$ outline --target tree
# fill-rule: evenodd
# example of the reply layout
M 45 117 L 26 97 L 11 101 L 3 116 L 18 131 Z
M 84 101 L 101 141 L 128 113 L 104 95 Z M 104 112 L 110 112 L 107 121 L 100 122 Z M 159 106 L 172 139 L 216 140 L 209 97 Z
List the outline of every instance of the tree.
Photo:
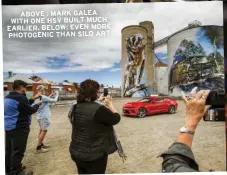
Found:
M 38 76 L 34 75 L 29 78 L 34 81 L 39 81 L 41 78 Z
M 102 84 L 99 86 L 102 88 L 104 88 L 104 85 Z
M 68 83 L 70 82 L 67 80 L 62 81 Z
M 221 48 L 225 45 L 224 44 L 223 36 L 224 38 L 223 29 L 220 30 L 219 28 L 215 27 L 207 27 L 203 28 L 204 33 L 204 37 L 205 35 L 213 46 L 214 48 L 214 55 L 215 63 L 218 69 L 219 69 L 219 67 L 216 60 L 217 56 L 217 49 Z
M 75 82 L 74 81 L 73 86 L 76 88 L 74 89 L 78 89 L 79 88 L 79 84 Z
M 206 27 L 202 30 L 204 31 L 204 35 L 208 38 L 211 43 L 212 44 L 213 44 L 216 49 L 219 48 L 223 47 L 224 43 L 223 37 L 224 37 L 223 33 L 223 29 L 220 30 L 219 28 L 215 27 Z

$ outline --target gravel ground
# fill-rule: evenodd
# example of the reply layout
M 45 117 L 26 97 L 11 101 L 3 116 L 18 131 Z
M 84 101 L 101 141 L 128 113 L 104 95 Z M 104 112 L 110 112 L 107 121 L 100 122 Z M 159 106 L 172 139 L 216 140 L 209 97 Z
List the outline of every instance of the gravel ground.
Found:
M 117 132 L 121 140 L 124 149 L 129 159 L 123 164 L 117 153 L 109 156 L 107 171 L 106 173 L 154 173 L 161 172 L 161 167 L 162 159 L 157 157 L 173 143 L 180 128 L 183 124 L 185 111 L 185 108 L 182 101 L 179 101 L 179 109 L 174 115 L 165 114 L 150 116 L 142 119 L 126 117 L 122 117 L 121 123 L 116 126 Z M 69 106 L 56 106 L 52 108 L 52 116 L 51 127 L 47 135 L 46 142 L 52 146 L 50 152 L 43 154 L 35 154 L 35 150 L 37 142 L 37 137 L 39 129 L 36 120 L 36 116 L 33 116 L 33 120 L 29 137 L 26 154 L 25 153 L 24 163 L 27 167 L 28 170 L 33 170 L 35 175 L 42 175 L 47 174 L 51 175 L 70 174 L 77 174 L 77 170 L 76 166 L 70 157 L 69 150 L 69 146 L 71 134 L 71 127 L 67 117 Z M 201 121 L 201 122 L 196 132 L 193 144 L 193 151 L 201 171 L 208 171 L 211 169 L 218 171 L 225 171 L 226 160 L 225 137 L 225 122 L 207 122 Z M 114 104 L 120 112 L 123 104 L 136 99 L 114 99 Z

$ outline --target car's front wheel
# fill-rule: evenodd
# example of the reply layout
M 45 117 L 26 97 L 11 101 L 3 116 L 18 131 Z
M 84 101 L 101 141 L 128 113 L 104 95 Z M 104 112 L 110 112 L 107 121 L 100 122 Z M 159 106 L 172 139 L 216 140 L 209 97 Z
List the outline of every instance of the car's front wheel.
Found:
M 174 106 L 170 106 L 169 109 L 169 113 L 171 114 L 175 113 L 175 107 Z
M 144 118 L 147 114 L 147 112 L 145 108 L 140 108 L 138 111 L 137 117 L 138 116 L 140 118 Z

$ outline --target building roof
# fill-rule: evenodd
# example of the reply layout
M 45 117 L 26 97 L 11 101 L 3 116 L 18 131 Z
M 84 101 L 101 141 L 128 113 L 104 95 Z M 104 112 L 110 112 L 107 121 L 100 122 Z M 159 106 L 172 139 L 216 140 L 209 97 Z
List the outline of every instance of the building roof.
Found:
M 54 89 L 52 88 L 57 88 L 61 89 L 62 87 L 58 85 L 52 85 L 51 88 Z
M 56 86 L 60 84 L 57 83 L 52 81 L 48 81 L 52 84 L 50 85 Z
M 158 61 L 155 65 L 155 67 L 168 67 L 168 65 L 160 61 Z
M 32 80 L 31 80 L 29 76 L 16 74 L 17 75 L 13 75 L 4 79 L 4 83 L 12 83 L 16 80 L 20 80 L 24 81 L 29 84 L 31 84 L 36 83 Z
M 62 85 L 70 85 L 70 86 L 74 84 L 67 82 L 62 82 Z
M 34 83 L 41 84 L 50 84 L 52 83 L 48 80 L 43 78 L 42 79 Z

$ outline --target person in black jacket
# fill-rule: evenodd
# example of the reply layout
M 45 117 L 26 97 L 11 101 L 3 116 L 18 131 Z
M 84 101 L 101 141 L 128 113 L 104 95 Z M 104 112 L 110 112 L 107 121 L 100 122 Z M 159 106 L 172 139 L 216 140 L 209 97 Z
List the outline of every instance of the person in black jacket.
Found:
M 184 125 L 180 130 L 180 132 L 176 140 L 167 151 L 160 155 L 163 159 L 162 166 L 162 171 L 165 172 L 195 172 L 199 171 L 199 167 L 195 160 L 193 153 L 191 149 L 193 138 L 193 136 L 198 125 L 200 121 L 203 117 L 209 108 L 211 106 L 206 106 L 205 103 L 210 91 L 209 90 L 205 91 L 202 90 L 197 93 L 197 87 L 191 91 L 191 92 L 188 99 L 183 95 L 183 99 L 186 106 L 186 117 Z
M 69 117 L 71 121 L 72 125 L 72 132 L 70 148 L 70 152 L 72 160 L 76 163 L 79 174 L 105 174 L 106 169 L 107 165 L 108 155 L 115 152 L 117 149 L 113 130 L 113 126 L 119 123 L 121 118 L 117 111 L 113 105 L 110 97 L 105 97 L 103 102 L 105 105 L 100 104 L 96 102 L 100 94 L 100 85 L 96 81 L 88 79 L 81 83 L 78 90 L 77 99 L 77 103 L 72 108 L 69 113 Z
M 26 149 L 27 141 L 30 129 L 29 125 L 31 124 L 31 115 L 37 112 L 38 108 L 42 101 L 38 101 L 37 104 L 31 105 L 38 96 L 35 96 L 34 99 L 28 100 L 26 96 L 26 91 L 27 83 L 20 80 L 16 80 L 13 84 L 14 91 L 9 93 L 4 100 L 4 115 L 5 137 L 5 170 L 7 174 L 12 175 L 32 175 L 32 172 L 24 171 L 21 163 L 24 156 L 24 153 Z

